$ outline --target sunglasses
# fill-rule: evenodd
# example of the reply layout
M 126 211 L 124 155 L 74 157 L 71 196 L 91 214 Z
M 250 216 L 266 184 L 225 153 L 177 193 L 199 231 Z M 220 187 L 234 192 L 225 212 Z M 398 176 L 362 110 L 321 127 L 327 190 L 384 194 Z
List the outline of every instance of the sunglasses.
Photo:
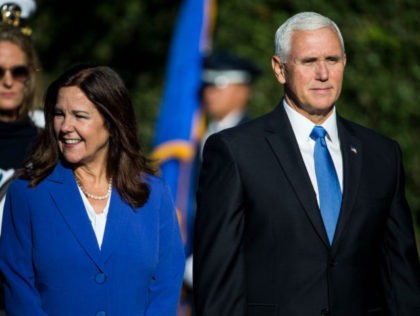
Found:
M 10 68 L 6 68 L 0 67 L 0 79 L 1 81 L 4 77 L 7 71 L 10 71 L 11 75 L 14 81 L 15 80 L 20 82 L 24 82 L 28 79 L 30 72 L 30 71 L 28 67 L 23 65 L 18 65 L 20 66 L 15 66 Z

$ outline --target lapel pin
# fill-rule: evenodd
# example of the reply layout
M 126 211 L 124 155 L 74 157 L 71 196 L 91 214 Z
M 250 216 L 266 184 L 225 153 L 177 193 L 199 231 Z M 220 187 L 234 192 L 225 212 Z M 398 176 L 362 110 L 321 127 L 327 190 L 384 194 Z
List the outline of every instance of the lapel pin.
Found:
M 351 146 L 350 149 L 354 154 L 357 154 L 357 149 L 353 146 Z

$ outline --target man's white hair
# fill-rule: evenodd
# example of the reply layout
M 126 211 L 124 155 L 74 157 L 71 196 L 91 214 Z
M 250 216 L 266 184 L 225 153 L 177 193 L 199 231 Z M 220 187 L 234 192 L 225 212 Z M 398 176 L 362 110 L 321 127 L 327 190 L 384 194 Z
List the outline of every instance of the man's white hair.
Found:
M 291 39 L 293 31 L 303 31 L 316 30 L 328 27 L 333 29 L 337 34 L 341 43 L 343 53 L 345 52 L 344 41 L 340 31 L 338 27 L 335 22 L 328 18 L 320 14 L 313 12 L 301 12 L 291 17 L 282 24 L 277 30 L 275 36 L 275 54 L 280 57 L 281 61 L 285 62 L 290 52 L 291 46 Z

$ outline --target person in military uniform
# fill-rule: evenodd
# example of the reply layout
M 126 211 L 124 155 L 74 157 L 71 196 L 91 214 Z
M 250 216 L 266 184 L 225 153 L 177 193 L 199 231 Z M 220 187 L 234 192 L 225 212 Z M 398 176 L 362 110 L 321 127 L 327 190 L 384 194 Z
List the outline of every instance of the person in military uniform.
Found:
M 202 101 L 203 110 L 208 121 L 207 128 L 201 143 L 201 150 L 209 136 L 224 129 L 236 126 L 248 120 L 247 107 L 252 91 L 252 84 L 261 72 L 259 68 L 249 60 L 224 52 L 215 52 L 205 57 L 203 62 L 202 87 L 200 93 L 200 97 Z
M 194 172 L 195 182 L 192 186 L 197 187 L 199 169 L 200 171 L 202 150 L 205 142 L 209 136 L 222 130 L 236 126 L 249 120 L 248 107 L 249 101 L 252 94 L 253 83 L 261 74 L 261 70 L 251 61 L 228 52 L 217 51 L 206 56 L 203 60 L 202 85 L 199 94 L 207 127 L 198 148 L 194 166 Z M 193 280 L 192 276 L 193 254 L 190 254 L 187 259 L 186 267 L 184 277 L 184 289 L 188 292 L 192 293 Z

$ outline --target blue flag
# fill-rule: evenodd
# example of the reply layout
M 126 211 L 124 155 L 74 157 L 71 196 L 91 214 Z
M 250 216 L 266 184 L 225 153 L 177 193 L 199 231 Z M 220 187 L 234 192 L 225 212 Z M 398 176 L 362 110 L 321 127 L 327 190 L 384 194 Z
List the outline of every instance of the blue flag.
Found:
M 204 128 L 200 110 L 199 91 L 201 84 L 202 60 L 208 44 L 212 7 L 212 0 L 184 0 L 181 6 L 180 11 L 170 47 L 164 92 L 156 127 L 154 146 L 152 155 L 159 163 L 161 175 L 169 185 L 172 191 L 177 209 L 187 256 L 190 252 L 191 240 L 190 234 L 193 216 L 194 190 L 192 186 L 193 176 L 193 164 L 196 153 L 198 142 Z

